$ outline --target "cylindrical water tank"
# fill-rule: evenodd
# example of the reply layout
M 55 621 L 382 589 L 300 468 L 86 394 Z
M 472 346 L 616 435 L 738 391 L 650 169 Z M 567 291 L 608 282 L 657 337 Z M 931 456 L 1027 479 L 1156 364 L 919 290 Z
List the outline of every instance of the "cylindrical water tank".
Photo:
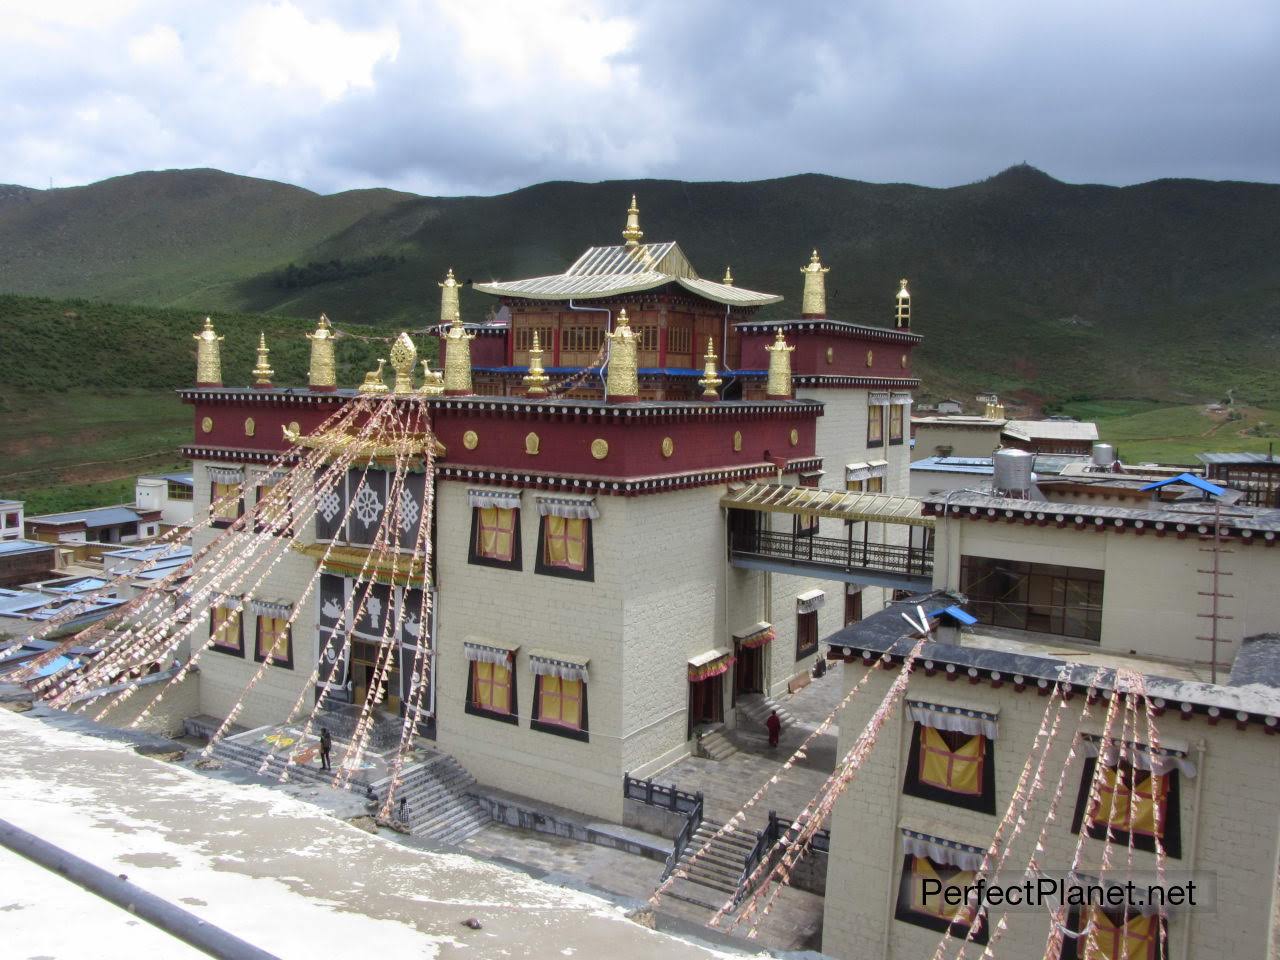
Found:
M 1024 497 L 1029 494 L 1033 485 L 1033 473 L 1034 455 L 1026 451 L 1006 448 L 995 451 L 993 459 L 994 475 L 993 487 L 996 493 L 1004 495 Z
M 1094 444 L 1092 448 L 1092 465 L 1097 468 L 1110 469 L 1116 459 L 1114 446 L 1108 443 L 1100 442 Z

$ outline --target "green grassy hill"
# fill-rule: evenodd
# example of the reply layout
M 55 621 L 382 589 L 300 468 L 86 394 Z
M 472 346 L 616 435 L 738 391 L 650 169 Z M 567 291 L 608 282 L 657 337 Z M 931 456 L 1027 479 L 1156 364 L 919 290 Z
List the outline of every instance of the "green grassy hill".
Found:
M 629 193 L 638 193 L 647 240 L 677 239 L 703 275 L 717 278 L 729 262 L 739 283 L 787 296 L 769 315 L 785 315 L 799 306 L 800 268 L 815 245 L 832 271 L 828 278 L 831 315 L 860 322 L 888 322 L 898 276 L 912 278 L 916 329 L 926 335 L 920 364 L 932 395 L 992 389 L 1034 402 L 1100 397 L 1199 403 L 1233 392 L 1237 400 L 1265 404 L 1280 398 L 1273 371 L 1280 360 L 1280 185 L 1167 180 L 1123 188 L 1065 184 L 1023 165 L 976 184 L 947 189 L 859 182 L 814 175 L 747 183 L 618 182 L 542 184 L 497 197 L 427 198 L 377 189 L 323 197 L 295 187 L 205 170 L 144 173 L 68 190 L 37 191 L 0 187 L 0 291 L 129 301 L 197 310 L 261 311 L 313 317 L 323 309 L 338 322 L 417 326 L 439 309 L 436 282 L 449 265 L 471 280 L 507 279 L 562 270 L 585 246 L 617 242 Z M 465 314 L 481 317 L 492 299 L 467 291 L 462 295 Z M 279 276 L 291 263 L 308 275 L 307 284 L 285 286 Z

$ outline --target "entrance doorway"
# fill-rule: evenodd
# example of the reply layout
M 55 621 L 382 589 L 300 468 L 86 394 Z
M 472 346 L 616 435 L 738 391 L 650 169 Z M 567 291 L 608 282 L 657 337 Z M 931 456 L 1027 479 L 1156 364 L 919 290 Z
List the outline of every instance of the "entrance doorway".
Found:
M 374 683 L 378 661 L 379 645 L 353 639 L 351 667 L 355 704 L 364 704 Z M 399 716 L 400 710 L 400 680 L 396 653 L 394 649 L 387 653 L 393 659 L 387 675 L 383 697 L 379 707 L 381 711 Z
M 737 696 L 764 693 L 764 678 L 763 645 L 743 648 L 740 642 L 735 641 L 734 689 L 735 703 Z
M 723 673 L 698 681 L 689 681 L 689 737 L 692 738 L 694 730 L 699 726 L 722 723 L 724 719 L 723 700 Z

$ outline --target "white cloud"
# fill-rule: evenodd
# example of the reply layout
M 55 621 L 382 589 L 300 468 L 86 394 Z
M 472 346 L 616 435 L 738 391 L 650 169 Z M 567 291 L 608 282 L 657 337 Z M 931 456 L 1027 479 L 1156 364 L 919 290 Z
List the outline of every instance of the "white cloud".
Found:
M 129 56 L 133 63 L 144 66 L 162 66 L 175 64 L 181 60 L 183 52 L 182 40 L 171 26 L 157 24 L 144 33 L 134 36 L 128 43 Z

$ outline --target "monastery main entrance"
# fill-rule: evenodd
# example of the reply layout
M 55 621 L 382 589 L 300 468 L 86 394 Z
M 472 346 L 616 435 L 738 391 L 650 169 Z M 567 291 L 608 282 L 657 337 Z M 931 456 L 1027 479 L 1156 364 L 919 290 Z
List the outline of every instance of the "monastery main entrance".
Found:
M 364 705 L 374 681 L 379 645 L 352 639 L 352 650 L 351 673 L 355 703 Z M 392 661 L 386 682 L 384 698 L 379 706 L 383 712 L 398 715 L 400 711 L 400 678 L 396 655 L 392 654 Z
M 745 646 L 739 641 L 735 641 L 734 690 L 735 698 L 739 696 L 764 692 L 764 662 L 762 646 Z

